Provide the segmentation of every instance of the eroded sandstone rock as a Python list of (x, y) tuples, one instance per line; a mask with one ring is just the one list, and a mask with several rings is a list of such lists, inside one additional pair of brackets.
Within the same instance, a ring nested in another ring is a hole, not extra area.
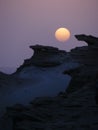
[(97, 45), (98, 47), (98, 38), (91, 35), (79, 34), (80, 35), (76, 35), (74, 36), (78, 39), (77, 40), (81, 41), (85, 41), (88, 45), (88, 46), (93, 45)]
[(34, 46), (30, 46), (31, 49), (34, 50), (34, 55), (29, 59), (24, 61), (24, 64), (20, 67), (18, 69), (19, 72), (22, 68), (29, 66), (33, 66), (31, 65), (42, 67), (51, 67), (56, 66), (61, 64), (65, 61), (66, 57), (66, 53), (67, 55), (66, 51), (60, 50), (57, 48), (48, 46), (36, 45)]

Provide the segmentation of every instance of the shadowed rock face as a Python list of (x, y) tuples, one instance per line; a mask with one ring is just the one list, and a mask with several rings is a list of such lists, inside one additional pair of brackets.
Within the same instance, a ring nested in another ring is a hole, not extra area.
[(58, 49), (58, 48), (47, 46), (36, 45), (34, 46), (30, 46), (30, 48), (34, 50), (34, 54), (32, 58), (30, 59), (32, 59), (32, 63), (37, 66), (45, 66), (46, 67), (58, 65), (62, 63), (63, 63), (63, 61), (66, 55), (66, 52)]
[(88, 45), (93, 45), (98, 44), (98, 38), (95, 37), (90, 35), (80, 34), (81, 35), (76, 35), (74, 36), (78, 39), (77, 40), (81, 41), (85, 41)]
[(98, 38), (92, 36), (88, 36), (83, 34), (79, 35), (75, 35), (76, 38), (80, 41), (85, 41), (88, 45), (89, 46), (77, 47), (76, 48), (71, 50), (70, 54), (74, 60), (82, 64), (84, 64), (88, 66), (94, 66), (94, 67), (98, 65)]
[(62, 50), (60, 50), (57, 48), (48, 46), (36, 45), (34, 46), (30, 46), (31, 49), (34, 50), (34, 55), (29, 59), (24, 61), (24, 64), (17, 70), (19, 71), (23, 68), (27, 66), (32, 66), (32, 65), (36, 66), (45, 67), (51, 67), (56, 66), (61, 64), (65, 61), (66, 57), (66, 52)]
[(3, 87), (7, 86), (7, 84), (12, 82), (13, 78), (12, 80), (13, 77), (11, 75), (5, 74), (1, 72), (0, 73), (0, 88)]
[(96, 88), (96, 93), (95, 100), (96, 98), (96, 103), (98, 103), (98, 88), (95, 86), (98, 86), (98, 82), (96, 84), (96, 81), (98, 81), (98, 42), (98, 38), (92, 36), (88, 36), (83, 34), (79, 35), (75, 35), (75, 36), (79, 41), (83, 41), (87, 42), (88, 46), (81, 47), (77, 47), (74, 49), (72, 49), (69, 55), (72, 56), (72, 60), (73, 59), (77, 62), (83, 65), (75, 69), (65, 71), (64, 74), (68, 74), (73, 77), (72, 78), (72, 79), (67, 90), (65, 91), (69, 92), (72, 92), (77, 90), (78, 89), (79, 89), (85, 85), (89, 84), (93, 84), (93, 87)]
[[(95, 86), (96, 88), (95, 83), (97, 79), (98, 69), (93, 69), (90, 67), (84, 66), (86, 65), (81, 65), (81, 66), (75, 69), (71, 69), (63, 72), (63, 74), (67, 74), (71, 76), (72, 78), (67, 89), (66, 88), (67, 93), (73, 92), (76, 91), (84, 86), (91, 85), (92, 85), (94, 90)], [(96, 90), (97, 92), (97, 89)]]
[[(14, 105), (16, 106), (11, 107), (7, 107), (7, 112), (5, 115), (3, 120), (2, 121), (2, 128), (6, 128), (1, 130), (5, 130), (48, 130), (72, 130), (70, 129), (77, 130), (75, 129), (82, 130), (82, 129), (89, 130), (97, 130), (98, 128), (98, 118), (97, 114), (98, 112), (98, 108), (95, 103), (94, 100), (94, 93), (92, 89), (93, 88), (88, 86), (81, 89), (81, 90), (76, 93), (74, 93), (66, 98), (60, 97), (47, 97), (37, 98), (31, 102), (28, 106), (26, 106), (19, 104)], [(8, 119), (8, 124), (7, 122)]]

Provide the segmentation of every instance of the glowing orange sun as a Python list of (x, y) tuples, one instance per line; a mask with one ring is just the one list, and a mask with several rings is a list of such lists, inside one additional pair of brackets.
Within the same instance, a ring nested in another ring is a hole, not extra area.
[(70, 35), (71, 35), (69, 30), (66, 28), (61, 28), (57, 29), (55, 33), (55, 37), (58, 41), (63, 42), (67, 41), (70, 37)]

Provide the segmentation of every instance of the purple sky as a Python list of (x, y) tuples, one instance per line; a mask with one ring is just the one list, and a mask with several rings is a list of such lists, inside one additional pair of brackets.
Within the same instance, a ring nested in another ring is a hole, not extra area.
[[(53, 46), (57, 47), (61, 49), (69, 51), (71, 49), (77, 46), (84, 45), (84, 43), (82, 42), (78, 42), (74, 37), (75, 34), (78, 34), (83, 33), (93, 35), (98, 37), (98, 0), (0, 0), (0, 71), (6, 72), (10, 71), (6, 69), (6, 68), (10, 67), (12, 72), (15, 71), (16, 67), (20, 67), (18, 66), (23, 63), (24, 59), (28, 58), (32, 55), (32, 51), (29, 49), (29, 45), (33, 45), (37, 44)], [(64, 27), (68, 28), (71, 32), (71, 39), (64, 43), (62, 43), (56, 40), (54, 36), (55, 30), (60, 27)]]

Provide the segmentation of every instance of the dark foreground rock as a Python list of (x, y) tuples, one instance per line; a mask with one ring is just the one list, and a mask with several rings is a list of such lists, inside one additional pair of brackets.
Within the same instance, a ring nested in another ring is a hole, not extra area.
[(1, 72), (0, 73), (0, 88), (3, 88), (7, 86), (9, 87), (8, 84), (12, 84), (12, 82), (17, 81), (13, 79), (15, 78), (11, 75), (5, 74)]
[(89, 85), (83, 87), (77, 91), (76, 91), (73, 93), (69, 94), (67, 98), (61, 97), (59, 96), (51, 98), (51, 97), (36, 98), (35, 100), (30, 103), (30, 105), (26, 106), (25, 106), (18, 104), (12, 107), (7, 108), (7, 112), (4, 116), (2, 120), (2, 129), (5, 130), (66, 130), (64, 129), (71, 130), (97, 130), (98, 128), (98, 107), (95, 102), (94, 98), (94, 94), (95, 92), (93, 88), (93, 86), (89, 86)]
[(63, 74), (67, 74), (71, 76), (72, 78), (69, 84), (69, 86), (66, 91), (68, 92), (66, 93), (69, 93), (75, 91), (79, 89), (85, 85), (89, 84), (93, 84), (94, 88), (95, 88), (96, 85), (95, 85), (98, 79), (97, 80), (98, 72), (98, 68), (92, 69), (92, 67), (88, 67), (84, 65), (83, 65), (79, 66), (79, 67), (75, 69), (71, 69), (63, 72)]

